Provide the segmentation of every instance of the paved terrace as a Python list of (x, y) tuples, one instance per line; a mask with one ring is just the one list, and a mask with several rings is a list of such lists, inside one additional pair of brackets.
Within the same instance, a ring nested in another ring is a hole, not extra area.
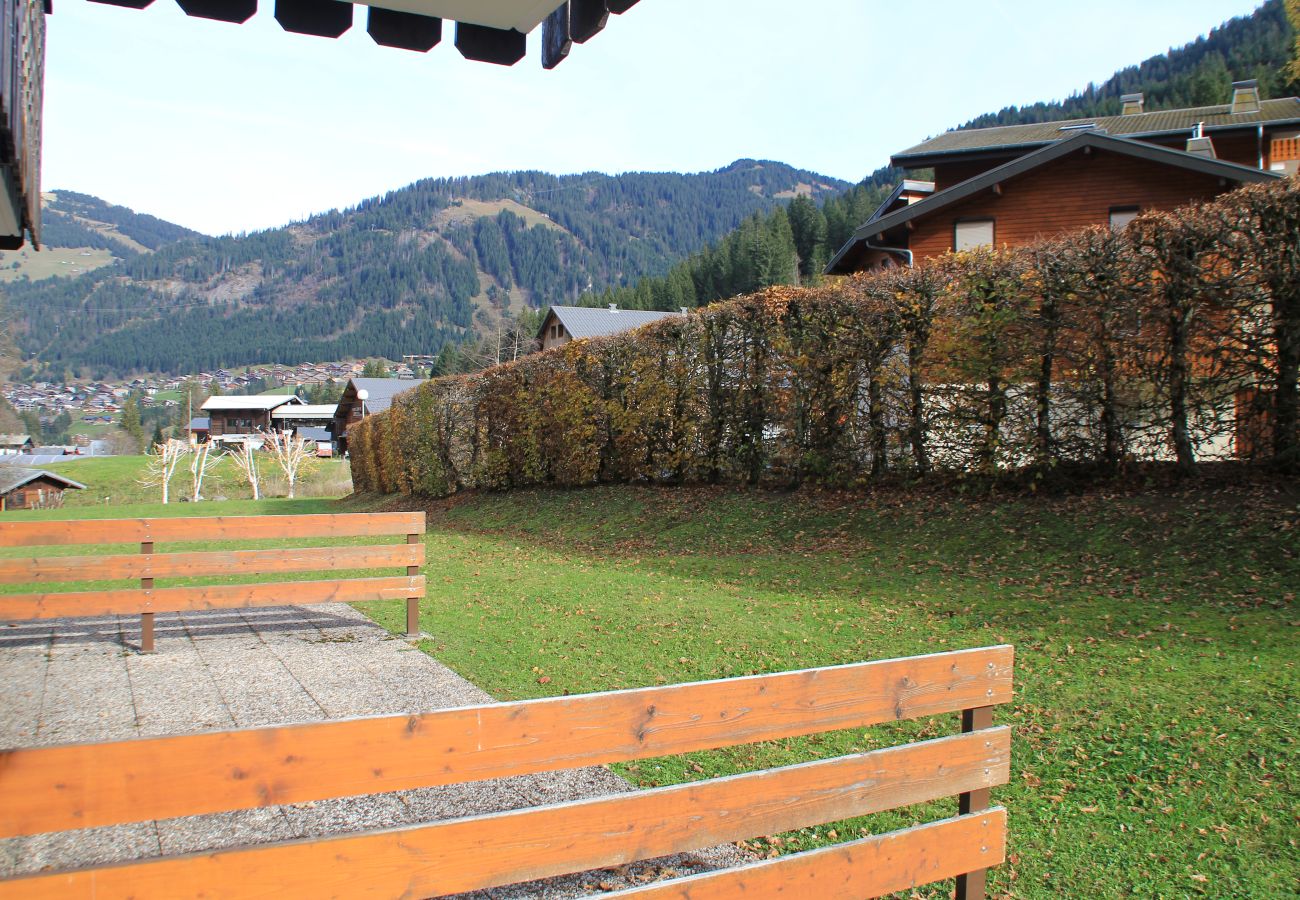
[[(0, 747), (108, 740), (383, 714), (401, 714), (490, 701), (488, 695), (428, 655), (392, 636), (352, 608), (338, 604), (157, 615), (157, 653), (136, 653), (139, 617), (107, 617), (0, 625)], [(38, 871), (411, 824), (553, 803), (632, 789), (628, 783), (602, 767), (491, 781), (29, 837), (0, 841), (0, 877)], [(689, 874), (743, 861), (740, 851), (728, 845), (705, 852), (468, 895), (477, 898), (567, 898), (677, 874)]]

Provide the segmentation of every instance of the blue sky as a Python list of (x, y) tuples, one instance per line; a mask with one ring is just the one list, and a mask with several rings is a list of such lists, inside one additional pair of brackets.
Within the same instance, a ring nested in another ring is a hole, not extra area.
[(1257, 0), (1100, 0), (1078, 5), (1046, 0), (891, 0), (643, 0), (550, 73), (540, 68), (540, 29), (529, 37), (529, 56), (511, 69), (463, 60), (452, 46), (450, 30), (428, 55), (377, 47), (365, 32), (365, 9), (357, 6), (353, 29), (338, 40), (288, 34), (273, 20), (271, 0), (244, 26), (188, 18), (168, 0), (138, 11), (75, 0), (61, 0), (48, 20), (43, 186), (79, 190), (213, 234), (273, 227), (422, 179), (528, 168), (557, 172), (710, 171), (741, 157), (774, 159), (852, 181), (886, 163), (889, 154), (987, 111), (1067, 94), (1256, 8)]

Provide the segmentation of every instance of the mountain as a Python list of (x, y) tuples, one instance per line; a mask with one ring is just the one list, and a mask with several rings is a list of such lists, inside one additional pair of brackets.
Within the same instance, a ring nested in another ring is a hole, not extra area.
[(424, 180), (345, 210), (321, 214), (301, 223), (247, 235), (209, 238), (70, 192), (58, 192), (48, 242), (119, 257), (69, 278), (18, 278), (2, 288), (17, 340), (33, 375), (103, 375), (142, 371), (175, 373), (245, 364), (436, 352), (521, 309), (573, 301), (585, 291), (634, 283), (646, 275), (662, 275), (677, 261), (731, 231), (747, 217), (799, 196), (819, 199), (845, 191), (847, 183), (771, 161), (739, 160), (717, 171), (697, 174), (641, 173), (556, 176), (538, 172), (502, 173), (466, 178)]
[[(578, 301), (582, 306), (615, 303), (630, 308), (670, 310), (682, 305), (703, 304), (775, 284), (789, 284), (817, 278), (823, 264), (870, 215), (906, 173), (887, 166), (877, 170), (842, 195), (827, 200), (820, 209), (796, 199), (786, 208), (750, 218), (737, 230), (680, 263), (663, 277), (645, 279), (633, 287), (595, 291)], [(1257, 78), (1263, 97), (1287, 96), (1300, 92), (1300, 85), (1291, 75), (1297, 32), (1281, 0), (1269, 0), (1249, 16), (1235, 18), (1189, 44), (1120, 71), (1100, 85), (1091, 85), (1062, 101), (1042, 102), (1023, 107), (1011, 107), (976, 118), (960, 128), (976, 128), (1118, 114), (1122, 94), (1143, 91), (1148, 111), (1227, 103), (1233, 80)], [(1300, 2), (1292, 14), (1300, 18)]]
[(71, 191), (60, 191), (42, 193), (42, 248), (39, 252), (29, 246), (17, 251), (0, 251), (0, 283), (27, 280), (36, 281), (58, 276), (74, 276), (112, 264), (115, 259), (129, 258), (176, 240), (201, 237), (199, 233), (152, 216), (138, 213), (125, 207), (110, 204), (96, 197)]

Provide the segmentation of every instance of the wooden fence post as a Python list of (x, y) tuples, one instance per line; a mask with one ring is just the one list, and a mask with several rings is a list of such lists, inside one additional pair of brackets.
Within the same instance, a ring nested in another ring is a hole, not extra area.
[[(420, 635), (419, 616), (419, 596), (415, 597), (408, 597), (406, 601), (406, 638), (411, 640), (418, 639)], [(407, 545), (413, 545), (419, 543), (421, 538), (420, 534), (407, 534)], [(419, 566), (407, 566), (407, 576), (411, 577), (419, 575)]]
[[(957, 876), (955, 900), (983, 900), (986, 895), (986, 869), (981, 869)], [(962, 710), (961, 732), (966, 733), (992, 727), (993, 706), (985, 706)], [(987, 787), (959, 794), (959, 814), (963, 815), (986, 809), (989, 805), (990, 791)]]
[[(141, 616), (141, 652), (150, 653), (155, 650), (154, 620), (155, 614), (151, 612), (143, 612)], [(154, 546), (152, 541), (141, 542), (141, 554), (146, 555), (152, 555)], [(154, 581), (152, 577), (141, 578), (141, 588), (145, 590), (152, 589)]]

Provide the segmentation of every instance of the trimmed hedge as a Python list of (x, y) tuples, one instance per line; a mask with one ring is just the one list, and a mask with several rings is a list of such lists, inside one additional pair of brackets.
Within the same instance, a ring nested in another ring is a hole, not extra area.
[(1237, 190), (1209, 204), (1142, 216), (1121, 233), (1097, 227), (1029, 247), (954, 253), (918, 267), (855, 276), (815, 288), (774, 288), (609, 338), (583, 340), (470, 375), (434, 379), (397, 398), (389, 410), (351, 427), (348, 439), (357, 490), (445, 495), (467, 488), (498, 490), (541, 484), (572, 486), (608, 482), (693, 482), (863, 487), (880, 478), (937, 471), (988, 474), (1074, 464), (1119, 468), (1134, 460), (1169, 459), (1188, 469), (1204, 458), (1251, 457), (1291, 467), (1297, 462), (1297, 373), (1300, 369), (1300, 188), (1291, 180)]

